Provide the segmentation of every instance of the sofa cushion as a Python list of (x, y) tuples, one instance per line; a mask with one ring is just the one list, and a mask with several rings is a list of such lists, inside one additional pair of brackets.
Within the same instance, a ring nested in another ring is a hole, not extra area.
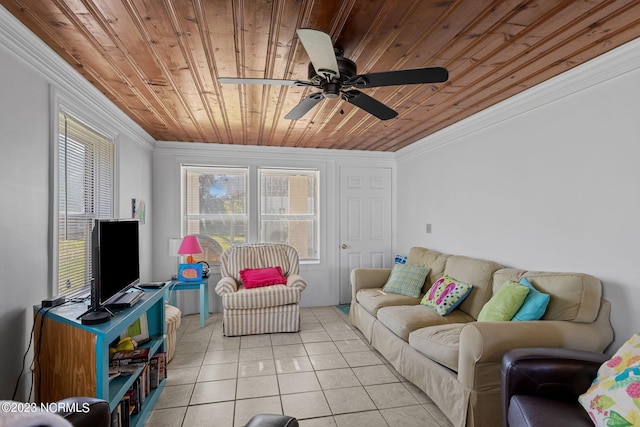
[(423, 293), (430, 289), (434, 282), (441, 278), (444, 273), (445, 264), (450, 255), (420, 247), (411, 248), (407, 258), (407, 265), (418, 265), (430, 268), (431, 270), (426, 279), (423, 289)]
[(222, 296), (223, 309), (253, 309), (269, 307), (274, 307), (289, 304), (299, 303), (302, 291), (300, 288), (277, 284), (269, 286), (247, 289), (241, 285), (237, 292), (227, 293)]
[(395, 264), (386, 283), (383, 288), (383, 292), (394, 293), (409, 296), (415, 298), (419, 297), (426, 278), (430, 270), (429, 268), (415, 265)]
[(455, 310), (447, 316), (441, 316), (434, 311), (422, 305), (416, 305), (414, 306), (393, 306), (383, 307), (378, 310), (377, 316), (378, 320), (396, 335), (402, 339), (407, 341), (411, 332), (425, 327), (455, 323), (466, 323), (476, 320), (466, 313), (459, 310)]
[(529, 321), (541, 319), (545, 312), (550, 299), (550, 295), (540, 292), (530, 283), (526, 277), (522, 277), (519, 283), (529, 288), (529, 292), (522, 305), (511, 320), (514, 321)]
[(420, 303), (420, 299), (398, 294), (384, 292), (381, 288), (370, 288), (359, 290), (356, 295), (357, 302), (368, 312), (373, 316), (377, 316), (377, 313), (380, 308), (390, 306), (405, 306), (416, 305)]
[(601, 305), (602, 287), (600, 281), (596, 278), (590, 275), (579, 273), (533, 272), (507, 268), (497, 271), (494, 275), (494, 292), (507, 280), (519, 281), (524, 275), (539, 291), (550, 295), (550, 300), (542, 320), (558, 320), (589, 323), (595, 321)]
[(448, 276), (457, 278), (456, 280), (466, 283), (471, 284), (473, 287), (469, 295), (457, 308), (467, 313), (476, 318), (484, 305), (493, 295), (492, 282), (493, 273), (503, 267), (492, 261), (490, 261), (462, 256), (450, 256), (447, 260), (444, 272)]
[(590, 421), (589, 417), (580, 406), (572, 402), (566, 402), (558, 400), (553, 400), (545, 397), (529, 395), (516, 395), (511, 398), (508, 411), (508, 422), (510, 427), (545, 427), (561, 425), (569, 427), (593, 427), (593, 423)]
[(453, 311), (468, 295), (471, 290), (472, 286), (469, 284), (459, 282), (452, 278), (446, 275), (435, 282), (431, 288), (425, 295), (420, 303), (432, 309), (442, 316), (447, 315)]
[(431, 326), (415, 330), (409, 334), (408, 342), (410, 346), (430, 359), (439, 363), (457, 372), (458, 368), (459, 342), (460, 332), (466, 323), (456, 323), (447, 325)]
[(507, 281), (491, 299), (487, 302), (478, 315), (478, 321), (510, 321), (522, 305), (529, 292), (529, 288), (513, 281)]

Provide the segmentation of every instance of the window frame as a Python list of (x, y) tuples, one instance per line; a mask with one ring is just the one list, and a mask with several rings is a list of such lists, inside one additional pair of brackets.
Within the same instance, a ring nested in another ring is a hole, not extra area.
[(261, 164), (251, 163), (246, 165), (180, 162), (180, 220), (181, 236), (187, 235), (186, 203), (187, 191), (186, 172), (187, 168), (209, 168), (227, 170), (232, 169), (247, 170), (246, 200), (247, 206), (247, 243), (253, 243), (260, 242), (260, 175), (259, 170), (302, 171), (316, 172), (317, 217), (316, 234), (316, 247), (317, 259), (300, 259), (300, 264), (320, 264), (323, 257), (323, 250), (322, 220), (323, 214), (321, 209), (323, 196), (323, 178), (326, 174), (325, 168), (315, 165), (293, 167), (275, 164)]
[[(100, 137), (108, 140), (112, 144), (111, 183), (111, 210), (110, 217), (113, 218), (118, 209), (118, 154), (119, 138), (118, 134), (108, 130), (114, 128), (97, 113), (64, 94), (52, 89), (51, 94), (51, 104), (50, 127), (51, 131), (50, 172), (50, 240), (49, 245), (51, 252), (49, 259), (49, 273), (50, 295), (55, 296), (64, 296), (71, 298), (84, 295), (90, 293), (91, 278), (80, 288), (68, 293), (60, 292), (59, 279), (60, 273), (59, 268), (60, 258), (59, 243), (60, 235), (58, 226), (59, 218), (60, 201), (59, 193), (61, 184), (59, 155), (60, 119), (60, 114), (64, 114)], [(104, 214), (99, 214), (95, 217), (105, 218)], [(89, 276), (93, 275), (89, 271)]]
[[(257, 197), (258, 201), (256, 211), (257, 215), (256, 226), (257, 230), (256, 234), (259, 242), (262, 234), (262, 218), (267, 215), (272, 215), (276, 217), (291, 218), (288, 220), (293, 221), (303, 219), (313, 218), (315, 223), (313, 231), (315, 244), (314, 252), (316, 256), (311, 258), (300, 256), (300, 262), (313, 263), (320, 261), (320, 172), (318, 168), (293, 168), (271, 167), (257, 167), (256, 178), (258, 187), (257, 192)], [(284, 173), (289, 172), (293, 172), (289, 177), (294, 176), (295, 171), (300, 174), (314, 177), (315, 184), (314, 193), (314, 200), (315, 214), (289, 214), (285, 213), (271, 214), (262, 214), (262, 203), (263, 199), (262, 190), (262, 175), (263, 171), (280, 172)]]
[[(187, 212), (188, 207), (187, 199), (188, 193), (187, 189), (188, 183), (188, 174), (190, 169), (209, 169), (223, 171), (228, 171), (234, 173), (244, 172), (245, 180), (245, 199), (246, 213), (244, 214), (247, 224), (247, 228), (245, 231), (246, 239), (249, 240), (250, 231), (249, 198), (249, 188), (250, 172), (248, 167), (238, 166), (223, 166), (195, 164), (182, 164), (180, 167), (180, 176), (181, 182), (180, 189), (180, 209), (181, 237), (190, 234), (188, 223), (189, 221), (188, 217), (191, 216), (199, 218), (209, 218), (218, 217), (222, 218), (235, 215), (233, 214), (195, 214), (189, 215)], [(194, 258), (199, 259), (202, 257), (194, 255)]]

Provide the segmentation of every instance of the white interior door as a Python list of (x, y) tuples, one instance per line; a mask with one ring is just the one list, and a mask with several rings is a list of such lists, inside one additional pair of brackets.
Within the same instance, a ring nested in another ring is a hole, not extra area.
[(391, 265), (392, 229), (391, 207), (392, 193), (391, 180), (392, 174), (390, 168), (378, 168), (342, 167), (340, 173), (340, 304), (348, 304), (351, 300), (351, 294), (350, 273), (352, 269), (360, 267), (387, 267)]

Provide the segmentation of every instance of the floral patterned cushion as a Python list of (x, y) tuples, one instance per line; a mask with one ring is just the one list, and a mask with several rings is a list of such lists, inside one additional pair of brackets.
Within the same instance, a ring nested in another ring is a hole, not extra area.
[(616, 352), (614, 356), (600, 367), (596, 378), (587, 392), (579, 397), (579, 402), (589, 414), (595, 425), (608, 427), (615, 426), (640, 426), (640, 334), (635, 334)]

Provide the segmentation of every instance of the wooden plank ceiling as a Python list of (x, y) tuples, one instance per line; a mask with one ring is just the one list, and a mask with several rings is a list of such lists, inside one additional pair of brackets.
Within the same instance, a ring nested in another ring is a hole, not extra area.
[[(0, 0), (1, 4), (13, 14), (157, 140), (381, 151), (394, 151), (640, 36), (640, 0), (595, 1), (591, 0), (502, 0), (153, 0)], [(297, 37), (296, 28), (312, 28), (328, 32), (335, 46), (343, 48), (344, 56), (356, 62), (361, 73), (434, 66), (445, 66), (451, 75), (447, 83), (376, 88), (362, 90), (400, 113), (395, 119), (382, 121), (339, 99), (325, 99), (300, 120), (292, 121), (282, 117), (315, 88), (257, 85), (221, 85), (216, 77), (245, 77), (307, 80), (308, 57)]]

